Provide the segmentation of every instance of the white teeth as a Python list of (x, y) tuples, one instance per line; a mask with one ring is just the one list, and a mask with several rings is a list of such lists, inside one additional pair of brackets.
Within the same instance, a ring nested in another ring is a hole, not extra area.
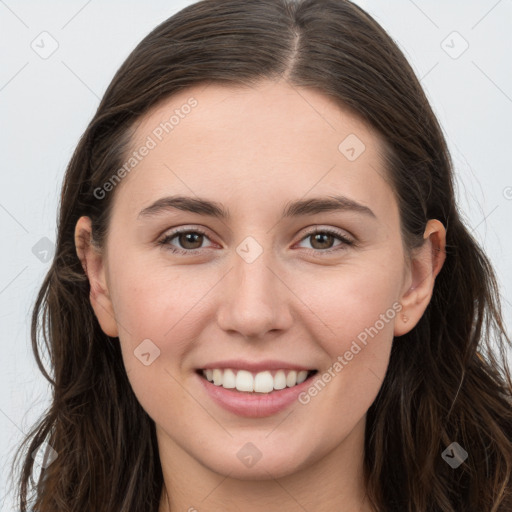
[(292, 387), (305, 381), (308, 375), (308, 371), (304, 370), (298, 372), (294, 370), (276, 370), (274, 377), (270, 371), (264, 371), (254, 374), (245, 370), (241, 370), (235, 371), (231, 369), (208, 369), (202, 371), (203, 375), (216, 386), (221, 386), (227, 389), (232, 389), (236, 388), (238, 391), (247, 392), (269, 393), (275, 390), (280, 390), (288, 387)]
[(236, 387), (236, 376), (234, 372), (230, 369), (225, 369), (223, 377), (222, 386), (227, 389), (232, 389)]
[(297, 384), (299, 384), (306, 380), (308, 372), (306, 371), (299, 371), (297, 375)]
[(286, 379), (286, 383), (287, 387), (291, 387), (297, 384), (297, 372), (293, 370), (289, 372)]
[(269, 371), (265, 371), (263, 372), (257, 373), (254, 379), (254, 391), (262, 393), (268, 393), (274, 390), (274, 379)]
[(275, 375), (274, 378), (274, 389), (278, 390), (286, 388), (286, 376), (283, 370), (278, 370)]
[(241, 391), (252, 392), (254, 389), (254, 380), (252, 375), (250, 372), (243, 370), (238, 370), (236, 378), (236, 390)]

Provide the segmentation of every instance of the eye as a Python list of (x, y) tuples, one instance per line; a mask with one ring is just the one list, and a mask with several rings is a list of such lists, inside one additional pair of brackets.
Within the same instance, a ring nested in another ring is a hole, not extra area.
[[(177, 229), (165, 235), (157, 244), (176, 254), (188, 255), (193, 254), (200, 250), (205, 237), (209, 239), (205, 231), (197, 228), (192, 229), (187, 227)], [(309, 232), (301, 239), (301, 242), (309, 238), (312, 238), (312, 249), (307, 250), (317, 255), (320, 253), (331, 253), (335, 251), (344, 250), (347, 246), (351, 246), (355, 245), (355, 241), (350, 239), (340, 232), (332, 229), (321, 228), (317, 228)], [(171, 242), (176, 238), (181, 246), (176, 248)], [(332, 247), (332, 242), (337, 238), (341, 243), (336, 246)]]
[[(350, 239), (340, 232), (331, 229), (321, 228), (317, 228), (309, 232), (303, 237), (301, 241), (307, 240), (310, 237), (312, 241), (311, 244), (313, 248), (310, 252), (314, 252), (315, 254), (322, 253), (331, 253), (335, 251), (344, 250), (347, 246), (351, 246), (355, 245), (355, 240)], [(338, 239), (341, 243), (334, 247), (331, 246), (334, 239)]]
[[(204, 238), (208, 238), (206, 232), (197, 228), (192, 229), (190, 228), (179, 228), (165, 235), (157, 244), (163, 246), (167, 249), (176, 254), (194, 254), (196, 250), (200, 249)], [(175, 237), (183, 248), (185, 249), (177, 248), (171, 244), (171, 241), (175, 239)]]

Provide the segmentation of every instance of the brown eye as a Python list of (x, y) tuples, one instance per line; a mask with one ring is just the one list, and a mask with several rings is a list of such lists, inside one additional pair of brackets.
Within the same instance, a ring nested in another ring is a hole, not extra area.
[(199, 233), (193, 232), (186, 232), (178, 234), (175, 238), (177, 238), (181, 247), (185, 249), (189, 249), (191, 250), (200, 248), (202, 244), (203, 239), (203, 235)]
[(326, 233), (320, 232), (309, 236), (312, 240), (311, 244), (313, 248), (318, 249), (327, 249), (331, 248), (335, 238), (333, 235)]
[[(174, 253), (183, 254), (193, 254), (198, 250), (202, 249), (204, 240), (209, 239), (205, 232), (198, 229), (179, 229), (165, 235), (158, 243), (159, 245), (164, 247)], [(177, 243), (172, 241), (177, 240)]]
[[(317, 229), (306, 234), (301, 241), (310, 240), (311, 249), (309, 250), (316, 254), (327, 253), (345, 249), (349, 246), (355, 245), (355, 241), (348, 238), (343, 234), (333, 230), (327, 229)], [(333, 245), (336, 239), (340, 241), (337, 245)]]

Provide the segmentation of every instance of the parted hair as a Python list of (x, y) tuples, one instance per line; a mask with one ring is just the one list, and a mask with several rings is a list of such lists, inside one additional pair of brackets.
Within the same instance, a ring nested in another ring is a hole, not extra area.
[[(40, 289), (32, 312), (31, 343), (39, 368), (51, 385), (52, 403), (18, 449), (13, 465), (20, 468), (16, 486), (20, 511), (49, 512), (158, 512), (163, 480), (154, 423), (137, 401), (125, 372), (118, 338), (109, 337), (102, 331), (90, 303), (90, 285), (75, 251), (74, 232), (77, 221), (83, 215), (91, 217), (95, 244), (104, 245), (115, 191), (100, 199), (94, 192), (124, 164), (135, 125), (158, 103), (195, 84), (254, 85), (265, 80), (286, 80), (290, 85), (318, 90), (374, 128), (385, 142), (385, 172), (397, 200), (404, 246), (409, 251), (421, 245), (427, 220), (436, 218), (446, 226), (446, 261), (436, 279), (431, 301), (417, 325), (408, 333), (394, 339), (387, 373), (378, 394), (367, 414), (364, 456), (365, 477), (370, 499), (378, 512), (510, 512), (512, 508), (512, 383), (505, 353), (511, 343), (503, 322), (497, 280), (489, 260), (462, 219), (456, 203), (453, 165), (443, 133), (421, 86), (408, 61), (393, 40), (369, 14), (348, 0), (202, 0), (179, 11), (154, 29), (132, 51), (113, 78), (73, 154), (64, 176), (57, 222), (58, 231), (54, 258)], [(47, 442), (59, 456), (34, 479), (33, 451)], [(443, 460), (441, 453), (455, 440), (468, 451), (469, 457), (455, 470)]]

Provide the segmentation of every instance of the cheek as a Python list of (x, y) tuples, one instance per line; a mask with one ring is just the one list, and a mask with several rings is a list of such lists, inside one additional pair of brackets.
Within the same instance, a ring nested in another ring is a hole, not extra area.
[[(336, 266), (283, 273), (284, 280), (293, 292), (277, 283), (275, 289), (293, 312), (298, 321), (290, 328), (304, 333), (327, 354), (326, 364), (341, 363), (344, 384), (352, 388), (354, 394), (365, 388), (369, 395), (379, 390), (376, 376), (383, 378), (387, 365), (392, 340), (398, 293), (400, 269), (392, 257), (383, 257), (382, 253), (368, 256)], [(215, 312), (226, 296), (219, 282), (223, 272), (205, 266), (201, 273), (195, 265), (170, 266), (150, 266), (142, 264), (136, 257), (127, 258), (118, 253), (116, 261), (123, 262), (115, 268), (111, 284), (125, 366), (135, 391), (142, 403), (152, 402), (161, 394), (179, 396), (180, 390), (166, 370), (176, 376), (188, 352), (194, 348), (194, 340), (215, 321)], [(151, 365), (146, 367), (135, 354), (141, 343), (149, 338), (160, 350), (160, 354)], [(236, 290), (228, 296), (236, 301)], [(165, 382), (165, 391), (159, 383)]]
[[(378, 264), (352, 265), (343, 266), (325, 273), (324, 277), (307, 282), (298, 293), (308, 305), (312, 313), (310, 324), (315, 321), (315, 337), (333, 359), (351, 348), (352, 341), (357, 340), (364, 344), (367, 340), (390, 340), (393, 336), (394, 321), (401, 307), (399, 302), (400, 268), (396, 263), (382, 259)], [(367, 343), (370, 352), (378, 352), (380, 345)], [(388, 350), (384, 345), (383, 350)]]
[[(401, 308), (397, 298), (397, 287), (393, 278), (394, 272), (388, 268), (381, 273), (361, 272), (354, 270), (339, 278), (331, 287), (319, 289), (317, 293), (310, 296), (315, 299), (309, 305), (316, 312), (320, 320), (316, 319), (309, 322), (316, 341), (328, 356), (326, 366), (319, 371), (317, 383), (313, 383), (300, 398), (300, 403), (311, 410), (329, 426), (325, 437), (334, 439), (341, 434), (345, 435), (365, 414), (374, 401), (382, 385), (388, 366), (390, 353), (393, 340), (394, 322)], [(329, 403), (332, 407), (320, 407)]]
[(157, 267), (149, 265), (138, 265), (136, 260), (126, 261), (117, 268), (113, 287), (115, 294), (113, 298), (117, 320), (121, 327), (120, 331), (124, 340), (129, 341), (132, 345), (139, 343), (146, 338), (154, 339), (158, 345), (164, 345), (177, 338), (177, 332), (181, 333), (193, 324), (190, 320), (197, 315), (195, 307), (200, 308), (200, 302), (206, 293), (215, 283), (215, 276), (203, 274), (199, 277), (192, 267)]
[[(328, 356), (328, 363), (318, 374), (319, 383), (308, 389), (301, 403), (318, 402), (337, 404), (331, 410), (318, 413), (329, 416), (331, 425), (353, 425), (364, 415), (373, 402), (382, 384), (387, 370), (393, 338), (394, 322), (402, 306), (398, 303), (401, 267), (391, 258), (382, 258), (377, 264), (351, 265), (339, 268), (327, 278), (316, 282), (315, 287), (310, 290), (308, 305), (317, 314), (308, 322), (313, 337)], [(336, 436), (336, 426), (331, 434)]]
[(190, 407), (190, 398), (185, 391), (186, 383), (183, 378), (191, 378), (180, 373), (180, 367), (186, 357), (187, 352), (194, 346), (193, 341), (201, 329), (194, 314), (197, 304), (206, 292), (202, 287), (192, 285), (186, 278), (186, 274), (169, 268), (165, 271), (137, 266), (126, 261), (117, 270), (115, 291), (116, 317), (120, 326), (119, 335), (124, 365), (132, 388), (139, 402), (149, 415), (156, 421), (164, 423)]
[[(276, 280), (274, 290), (293, 312), (296, 320), (284, 336), (296, 335), (315, 345), (324, 353), (325, 367), (320, 369), (319, 378), (324, 377), (324, 386), (308, 389), (308, 395), (296, 408), (302, 429), (277, 429), (271, 438), (252, 435), (263, 446), (277, 453), (286, 445), (299, 447), (311, 456), (311, 462), (328, 453), (361, 421), (379, 391), (389, 360), (395, 311), (392, 306), (397, 296), (399, 268), (391, 265), (392, 259), (376, 258), (373, 262), (369, 255), (365, 260), (351, 261), (337, 267), (309, 267), (305, 270), (280, 274), (287, 286)], [(215, 313), (227, 298), (236, 302), (238, 288), (228, 289), (221, 278), (225, 270), (206, 266), (200, 273), (195, 265), (177, 267), (141, 265), (136, 258), (127, 259), (118, 254), (120, 264), (115, 270), (113, 285), (116, 316), (125, 329), (119, 328), (124, 362), (132, 388), (139, 402), (153, 420), (190, 449), (212, 443), (211, 453), (216, 454), (223, 442), (227, 450), (232, 448), (212, 434), (216, 425), (204, 429), (212, 419), (187, 390), (191, 390), (191, 376), (179, 371), (189, 352), (197, 350), (195, 342), (208, 329), (220, 331), (215, 324)], [(133, 353), (144, 339), (155, 340), (162, 354), (146, 367)], [(205, 457), (198, 447), (197, 458)], [(218, 454), (212, 465), (220, 463)]]
[[(274, 291), (283, 294), (282, 298), (298, 319), (295, 329), (307, 329), (312, 337), (333, 359), (349, 350), (354, 340), (362, 341), (392, 337), (394, 317), (396, 313), (400, 268), (393, 259), (381, 253), (355, 259), (337, 267), (320, 267), (314, 271), (295, 271), (282, 274), (293, 294), (286, 288), (276, 286)], [(187, 349), (188, 342), (215, 320), (215, 312), (226, 295), (219, 282), (222, 273), (211, 267), (204, 267), (200, 273), (195, 265), (170, 266), (141, 265), (137, 258), (122, 258), (117, 255), (122, 263), (115, 268), (112, 281), (113, 299), (122, 342), (126, 350), (132, 353), (143, 340), (150, 339), (166, 354), (177, 356)], [(377, 350), (377, 344), (373, 343), (370, 352)], [(236, 291), (228, 296), (236, 300)]]

